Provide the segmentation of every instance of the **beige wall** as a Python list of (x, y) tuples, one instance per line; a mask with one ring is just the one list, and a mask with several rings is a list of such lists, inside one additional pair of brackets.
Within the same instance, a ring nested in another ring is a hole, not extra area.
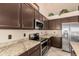
[[(60, 37), (61, 37), (61, 31), (59, 30), (10, 30), (0, 29), (0, 44), (2, 42), (6, 42), (10, 41), (15, 40), (26, 38), (29, 38), (29, 34), (34, 33), (40, 33), (40, 35), (44, 35), (46, 33), (49, 35)], [(8, 36), (10, 33), (12, 35), (12, 39), (10, 39), (9, 41)], [(23, 34), (26, 33), (26, 37), (23, 37)]]
[(79, 10), (78, 9), (79, 4), (77, 3), (38, 3), (38, 4), (40, 8), (40, 12), (47, 17), (49, 16), (47, 15), (51, 12), (53, 12), (55, 14), (59, 14), (60, 10), (63, 9), (67, 9), (71, 11), (75, 10)]

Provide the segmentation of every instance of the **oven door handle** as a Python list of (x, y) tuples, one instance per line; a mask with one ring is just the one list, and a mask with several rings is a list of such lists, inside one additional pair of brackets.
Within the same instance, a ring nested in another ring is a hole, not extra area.
[(42, 44), (43, 44), (49, 40), (46, 40), (41, 43)]

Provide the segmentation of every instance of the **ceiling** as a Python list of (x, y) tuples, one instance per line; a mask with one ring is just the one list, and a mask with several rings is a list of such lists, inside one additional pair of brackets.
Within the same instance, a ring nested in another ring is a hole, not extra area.
[(40, 8), (40, 10), (39, 10), (44, 16), (48, 17), (48, 14), (52, 12), (53, 13), (57, 15), (58, 13), (59, 15), (59, 12), (63, 9), (68, 9), (69, 11), (73, 11), (78, 10), (79, 3), (37, 3)]

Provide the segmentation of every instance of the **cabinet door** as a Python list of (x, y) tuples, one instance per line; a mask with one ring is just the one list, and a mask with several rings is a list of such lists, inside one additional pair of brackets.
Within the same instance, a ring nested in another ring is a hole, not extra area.
[(60, 30), (61, 28), (61, 20), (59, 19), (55, 19), (53, 20), (49, 20), (49, 29), (56, 30)]
[(34, 25), (34, 10), (31, 5), (27, 4), (22, 4), (22, 28), (31, 29), (33, 29)]
[(69, 22), (67, 18), (62, 18), (61, 21), (62, 19), (62, 23), (66, 23)]
[(56, 23), (55, 24), (56, 28), (54, 29), (58, 30), (62, 29), (61, 26), (62, 26), (61, 23), (61, 19), (55, 19)]
[(20, 17), (19, 19), (20, 15), (20, 4), (14, 3), (0, 3), (0, 28), (19, 28), (20, 27), (20, 23), (19, 21)]
[(61, 24), (61, 19), (56, 19), (52, 20), (49, 20), (49, 29), (54, 30), (61, 30), (62, 22)]
[(60, 19), (62, 20), (62, 23), (74, 22), (78, 22), (78, 16), (75, 16), (71, 17), (64, 18)]
[(51, 45), (54, 47), (61, 48), (62, 46), (61, 42), (62, 44), (62, 40), (61, 37), (52, 37), (51, 40)]
[(40, 20), (39, 11), (35, 10), (35, 19), (36, 19)]
[(44, 22), (44, 30), (48, 30), (48, 20), (47, 20), (45, 21)]
[(43, 21), (43, 17), (41, 13), (40, 15), (40, 12), (36, 10), (35, 11), (35, 19), (37, 19)]
[(40, 56), (41, 55), (40, 44), (37, 45), (29, 50), (28, 53), (29, 56)]
[(43, 21), (43, 15), (40, 13), (39, 12), (40, 20)]
[(36, 50), (31, 54), (28, 56), (40, 56), (39, 52), (40, 53), (39, 49), (38, 48), (37, 50)]
[(44, 30), (48, 30), (48, 24), (49, 26), (48, 22), (48, 19), (45, 17), (43, 17), (44, 25)]
[(68, 20), (70, 22), (78, 22), (78, 16), (72, 16), (74, 17), (69, 17)]
[(48, 22), (49, 26), (48, 24), (49, 30), (55, 30), (56, 29), (55, 20), (49, 20)]

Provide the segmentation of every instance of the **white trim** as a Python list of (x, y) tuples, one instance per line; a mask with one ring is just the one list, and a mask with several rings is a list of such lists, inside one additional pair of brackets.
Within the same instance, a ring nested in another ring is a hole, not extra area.
[(65, 13), (61, 15), (57, 15), (48, 17), (48, 20), (50, 20), (62, 18), (75, 16), (79, 16), (79, 11), (72, 11), (74, 12)]

